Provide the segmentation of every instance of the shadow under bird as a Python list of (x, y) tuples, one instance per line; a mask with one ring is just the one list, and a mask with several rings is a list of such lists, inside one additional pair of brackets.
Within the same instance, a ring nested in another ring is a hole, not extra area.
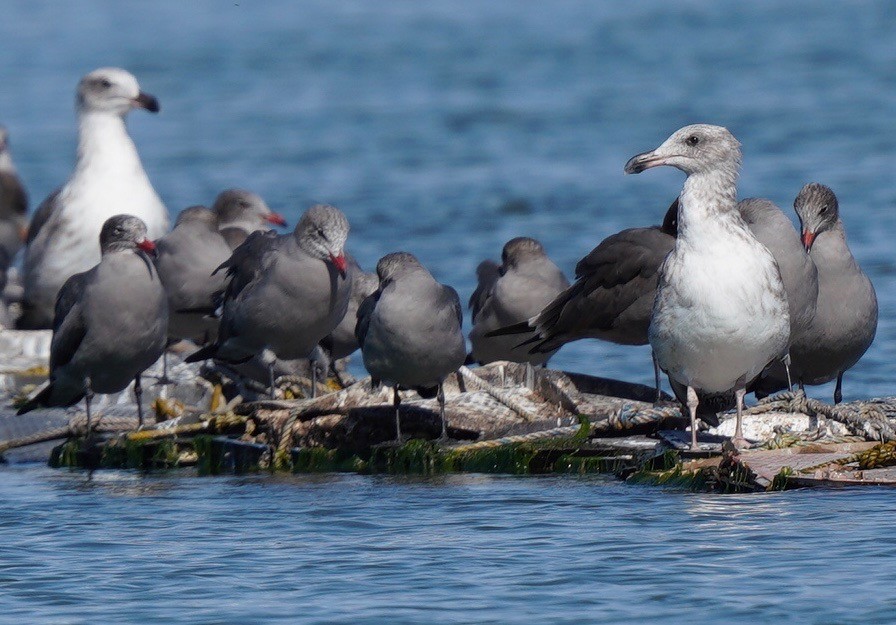
[(634, 156), (625, 166), (625, 173), (638, 173), (660, 165), (676, 167), (687, 175), (679, 200), (678, 234), (673, 248), (662, 265), (648, 335), (656, 360), (671, 380), (686, 387), (686, 402), (691, 416), (692, 448), (697, 449), (696, 422), (698, 392), (723, 393), (734, 390), (738, 413), (734, 444), (743, 445), (742, 421), (743, 401), (747, 386), (774, 360), (785, 356), (789, 347), (790, 323), (787, 296), (775, 259), (750, 231), (737, 208), (736, 183), (741, 161), (740, 143), (723, 127), (699, 124), (677, 130), (657, 149)]
[(273, 232), (256, 232), (249, 236), (216, 271), (226, 270), (228, 280), (223, 297), (223, 309), (217, 341), (188, 356), (186, 362), (194, 362), (211, 358), (232, 363), (244, 363), (260, 354), (269, 368), (272, 394), (275, 361), (310, 357), (321, 340), (335, 329), (347, 311), (351, 292), (351, 277), (348, 273), (343, 249), (349, 232), (349, 223), (340, 209), (327, 205), (315, 205), (306, 211), (291, 234), (279, 235)]
[(542, 244), (533, 238), (519, 237), (507, 242), (503, 247), (501, 266), (489, 260), (483, 261), (477, 269), (478, 285), (469, 301), (473, 325), (469, 336), (472, 344), (471, 359), (482, 364), (503, 360), (534, 365), (544, 365), (557, 350), (532, 350), (526, 342), (535, 335), (535, 330), (529, 329), (528, 333), (491, 336), (489, 332), (520, 323), (524, 323), (539, 313), (559, 293), (570, 286), (568, 280), (547, 255)]
[(28, 232), (23, 277), (24, 286), (23, 313), (17, 324), (26, 330), (51, 327), (56, 294), (70, 275), (88, 270), (99, 261), (96, 239), (105, 221), (126, 206), (129, 213), (144, 221), (150, 239), (158, 239), (168, 230), (168, 213), (146, 175), (136, 148), (126, 129), (125, 117), (133, 108), (141, 108), (155, 113), (159, 111), (158, 99), (141, 91), (134, 76), (120, 68), (101, 68), (84, 76), (77, 87), (77, 102), (79, 137), (75, 169), (68, 181), (45, 200), (34, 213)]
[(89, 433), (91, 416), (91, 403), (94, 393), (112, 394), (122, 391), (134, 380), (140, 426), (143, 422), (141, 374), (161, 357), (166, 344), (168, 312), (166, 295), (149, 254), (154, 251), (154, 243), (147, 237), (146, 226), (138, 217), (120, 214), (107, 220), (100, 233), (101, 261), (89, 270), (70, 277), (60, 289), (55, 308), (50, 355), (50, 374), (48, 383), (36, 392), (17, 413), (22, 414), (43, 406), (70, 406), (85, 398)]
[(5, 127), (0, 126), (0, 293), (6, 287), (7, 271), (24, 242), (27, 229), (28, 196), (24, 186), (19, 177), (8, 146), (8, 133)]
[(818, 292), (816, 312), (807, 332), (793, 342), (790, 353), (794, 378), (802, 384), (817, 385), (836, 379), (834, 402), (839, 403), (842, 399), (842, 374), (857, 363), (873, 342), (878, 324), (878, 303), (874, 287), (853, 256), (848, 246), (836, 196), (830, 188), (817, 183), (810, 183), (803, 187), (793, 204), (800, 221), (802, 241), (818, 273)]
[(452, 287), (438, 283), (413, 254), (398, 252), (383, 256), (376, 265), (380, 288), (364, 300), (359, 310), (356, 332), (366, 368), (375, 384), (382, 382), (392, 387), (396, 424), (396, 440), (401, 441), (399, 389), (413, 389), (426, 398), (437, 396), (439, 404), (443, 439), (447, 438), (443, 380), (464, 365), (466, 349), (462, 328), (462, 310), (458, 294)]
[(212, 206), (212, 210), (218, 217), (220, 232), (232, 251), (246, 240), (251, 233), (269, 229), (270, 225), (287, 226), (286, 221), (282, 215), (272, 211), (260, 196), (252, 192), (242, 189), (227, 189), (217, 196)]

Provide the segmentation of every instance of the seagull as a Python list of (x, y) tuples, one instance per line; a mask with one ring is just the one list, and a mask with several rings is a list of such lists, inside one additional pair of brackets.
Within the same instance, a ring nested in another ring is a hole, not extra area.
[(219, 230), (217, 214), (203, 206), (191, 206), (180, 213), (172, 231), (155, 242), (157, 250), (155, 264), (160, 278), (167, 294), (170, 313), (168, 329), (170, 340), (186, 339), (201, 345), (215, 339), (217, 332), (218, 321), (211, 315), (216, 307), (215, 295), (225, 289), (226, 279), (223, 273), (212, 275), (215, 270), (231, 256), (232, 251)]
[(735, 445), (745, 445), (742, 429), (743, 400), (747, 386), (772, 361), (785, 356), (789, 346), (790, 323), (787, 298), (780, 272), (772, 254), (750, 231), (737, 209), (736, 182), (741, 162), (740, 144), (726, 128), (699, 123), (679, 129), (655, 150), (634, 156), (625, 164), (625, 173), (640, 173), (651, 167), (666, 165), (681, 169), (687, 176), (679, 200), (678, 235), (673, 248), (662, 265), (648, 334), (657, 362), (672, 380), (687, 387), (687, 404), (691, 417), (692, 449), (697, 449), (696, 422), (697, 392), (722, 393), (734, 388), (737, 410)]
[(343, 249), (349, 230), (348, 220), (338, 208), (327, 205), (315, 205), (306, 211), (291, 234), (279, 235), (272, 231), (252, 233), (215, 272), (226, 270), (228, 281), (224, 294), (222, 315), (217, 341), (186, 357), (189, 363), (212, 358), (232, 363), (242, 363), (260, 354), (269, 368), (271, 388), (273, 394), (274, 363), (278, 359), (287, 360), (310, 357), (320, 341), (337, 327), (348, 308), (352, 285)]
[(844, 372), (856, 364), (873, 342), (876, 333), (878, 318), (878, 303), (874, 287), (853, 256), (848, 246), (836, 195), (829, 187), (811, 182), (803, 187), (793, 204), (800, 221), (802, 242), (817, 270), (818, 278), (818, 296), (816, 313), (808, 331), (793, 343), (791, 350), (793, 371), (800, 384), (817, 385), (836, 379), (834, 403), (842, 402), (842, 380)]
[(247, 190), (234, 188), (223, 191), (217, 196), (212, 206), (212, 211), (216, 213), (219, 223), (219, 228), (223, 237), (232, 250), (239, 246), (252, 232), (268, 229), (268, 224), (280, 226), (286, 226), (286, 221), (282, 215), (272, 211), (260, 196)]
[(134, 76), (120, 68), (101, 68), (81, 78), (77, 91), (79, 136), (76, 166), (69, 180), (42, 203), (34, 214), (28, 233), (24, 269), (24, 288), (23, 315), (19, 322), (20, 328), (31, 329), (50, 327), (53, 317), (54, 301), (61, 286), (71, 275), (88, 270), (100, 260), (95, 241), (105, 221), (125, 208), (146, 223), (149, 239), (158, 239), (168, 230), (168, 213), (146, 175), (135, 146), (126, 129), (124, 116), (135, 107), (158, 113), (160, 107), (156, 98), (141, 91)]
[(526, 321), (537, 314), (559, 293), (569, 287), (569, 283), (561, 271), (547, 255), (541, 243), (534, 238), (518, 237), (507, 242), (502, 249), (502, 262), (499, 267), (489, 260), (481, 263), (477, 271), (479, 280), (477, 288), (469, 300), (469, 307), (472, 313), (473, 327), (469, 335), (472, 345), (471, 358), (481, 364), (502, 360), (537, 365), (545, 364), (556, 350), (533, 352), (525, 342), (535, 334), (531, 330), (528, 335), (487, 336), (490, 331)]
[(378, 290), (364, 300), (359, 310), (356, 331), (364, 362), (374, 384), (382, 382), (392, 386), (396, 425), (396, 441), (401, 442), (399, 389), (414, 389), (423, 397), (438, 397), (442, 429), (441, 440), (447, 439), (443, 379), (463, 365), (466, 357), (466, 349), (462, 326), (462, 310), (458, 294), (452, 287), (439, 284), (413, 254), (397, 251), (381, 258), (376, 267), (379, 283)]
[(166, 344), (168, 309), (166, 295), (149, 255), (155, 248), (141, 219), (130, 215), (116, 215), (105, 221), (100, 234), (101, 261), (90, 270), (71, 276), (60, 289), (55, 308), (51, 346), (49, 381), (18, 410), (19, 415), (44, 406), (70, 406), (85, 398), (88, 435), (90, 431), (91, 403), (94, 393), (110, 394), (122, 391), (133, 380), (141, 428), (143, 424), (141, 373), (161, 357)]

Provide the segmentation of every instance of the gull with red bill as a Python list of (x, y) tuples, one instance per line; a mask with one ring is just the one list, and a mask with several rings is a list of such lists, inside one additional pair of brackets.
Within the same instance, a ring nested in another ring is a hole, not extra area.
[(46, 199), (35, 212), (28, 229), (23, 276), (24, 289), (23, 314), (18, 323), (22, 329), (50, 328), (53, 319), (55, 298), (63, 283), (72, 275), (88, 270), (100, 260), (96, 239), (105, 221), (125, 209), (144, 222), (150, 239), (157, 239), (167, 232), (169, 223), (167, 210), (153, 188), (144, 170), (136, 148), (126, 129), (125, 116), (138, 107), (154, 113), (160, 110), (158, 99), (142, 91), (134, 75), (120, 68), (102, 68), (89, 73), (81, 79), (77, 89), (77, 103), (79, 134), (76, 166), (69, 180)]
[(167, 337), (168, 307), (165, 292), (153, 263), (145, 253), (154, 253), (155, 245), (147, 236), (146, 226), (139, 218), (129, 215), (116, 215), (105, 221), (100, 234), (101, 261), (90, 270), (71, 276), (60, 289), (54, 316), (50, 358), (50, 374), (48, 382), (34, 393), (17, 413), (22, 414), (40, 407), (70, 406), (85, 398), (89, 434), (91, 417), (91, 402), (95, 393), (111, 394), (123, 391), (133, 380), (138, 409), (139, 424), (143, 425), (141, 374), (162, 356)]
[(223, 310), (216, 342), (187, 357), (189, 363), (211, 358), (227, 362), (240, 364), (259, 354), (269, 367), (272, 394), (275, 359), (287, 360), (310, 357), (318, 342), (333, 331), (345, 315), (351, 294), (352, 273), (348, 273), (344, 251), (350, 224), (338, 208), (327, 205), (315, 205), (306, 211), (291, 234), (279, 235), (272, 231), (252, 233), (215, 272), (225, 270), (229, 279), (224, 293)]
[(794, 202), (794, 207), (800, 221), (802, 241), (818, 272), (818, 296), (815, 317), (805, 336), (795, 340), (791, 348), (792, 371), (795, 378), (801, 384), (817, 385), (836, 379), (834, 402), (839, 403), (842, 399), (842, 380), (844, 372), (856, 364), (873, 342), (876, 333), (878, 318), (878, 304), (874, 287), (850, 251), (840, 216), (838, 199), (831, 189), (818, 183), (810, 183), (803, 187)]
[(216, 213), (218, 219), (220, 232), (232, 250), (239, 246), (252, 232), (269, 229), (269, 225), (286, 226), (287, 222), (283, 216), (271, 210), (263, 199), (255, 193), (244, 189), (232, 188), (221, 192), (216, 198), (212, 206), (212, 211)]
[(747, 386), (771, 361), (785, 357), (789, 344), (790, 326), (787, 296), (776, 261), (768, 249), (755, 238), (737, 209), (736, 184), (741, 162), (740, 144), (726, 128), (701, 124), (681, 128), (656, 149), (633, 157), (625, 166), (625, 173), (637, 173), (662, 165), (675, 167), (687, 175), (679, 200), (678, 233), (675, 244), (662, 265), (648, 335), (658, 364), (669, 376), (671, 381), (685, 386), (691, 420), (692, 448), (697, 450), (696, 417), (699, 393), (724, 393), (734, 389), (737, 406), (736, 445), (745, 445), (742, 429), (743, 400)]

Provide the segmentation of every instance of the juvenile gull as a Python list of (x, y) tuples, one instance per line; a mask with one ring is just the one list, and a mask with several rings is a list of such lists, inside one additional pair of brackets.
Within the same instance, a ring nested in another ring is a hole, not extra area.
[(655, 150), (634, 156), (625, 166), (626, 173), (639, 173), (652, 167), (668, 164), (688, 174), (679, 199), (678, 232), (674, 247), (662, 265), (648, 336), (658, 364), (676, 382), (687, 387), (687, 403), (691, 418), (692, 448), (697, 449), (696, 424), (697, 392), (722, 393), (734, 389), (737, 407), (736, 445), (744, 444), (741, 420), (746, 386), (774, 359), (784, 357), (788, 348), (790, 325), (786, 292), (774, 257), (752, 234), (737, 209), (736, 182), (741, 160), (740, 145), (725, 127), (702, 125), (687, 126), (677, 131)]
[(307, 210), (291, 234), (278, 235), (272, 231), (252, 233), (216, 271), (226, 269), (229, 280), (225, 291), (217, 341), (190, 355), (186, 360), (190, 362), (213, 358), (232, 363), (244, 362), (260, 354), (268, 365), (272, 392), (275, 359), (309, 358), (320, 340), (333, 331), (345, 315), (351, 294), (351, 276), (346, 273), (347, 266), (343, 250), (349, 230), (348, 221), (339, 209), (326, 205), (316, 205)]
[(0, 293), (6, 286), (6, 273), (9, 267), (23, 243), (26, 230), (28, 202), (27, 193), (19, 177), (8, 148), (8, 131), (0, 125)]
[(154, 266), (147, 253), (154, 251), (154, 245), (146, 236), (146, 227), (140, 219), (129, 215), (118, 215), (107, 220), (100, 233), (101, 261), (90, 270), (71, 276), (61, 288), (56, 302), (51, 345), (49, 382), (17, 412), (21, 414), (42, 406), (70, 406), (85, 398), (89, 433), (93, 393), (120, 393), (133, 379), (141, 427), (143, 423), (141, 373), (161, 357), (166, 344), (167, 328), (167, 300)]
[(212, 275), (216, 269), (229, 258), (232, 252), (218, 229), (218, 220), (215, 213), (203, 206), (193, 206), (183, 210), (178, 217), (173, 230), (156, 242), (157, 254), (155, 265), (167, 295), (170, 314), (168, 327), (169, 337), (174, 340), (185, 339), (201, 344), (215, 339), (218, 321), (211, 315), (215, 308), (215, 294), (224, 291), (226, 278), (223, 272)]
[(539, 313), (559, 293), (570, 286), (562, 272), (549, 258), (540, 242), (529, 237), (518, 237), (507, 242), (502, 249), (502, 262), (500, 266), (485, 260), (477, 269), (478, 285), (469, 301), (473, 324), (470, 334), (472, 359), (482, 364), (501, 360), (538, 365), (546, 363), (556, 350), (532, 351), (529, 345), (523, 344), (536, 333), (532, 330), (525, 334), (489, 336), (488, 332), (526, 321)]
[(878, 304), (874, 287), (853, 256), (847, 243), (843, 224), (839, 216), (839, 202), (831, 189), (818, 183), (810, 183), (803, 187), (793, 204), (801, 224), (802, 240), (818, 272), (818, 289), (817, 310), (808, 332), (795, 341), (791, 349), (792, 371), (801, 384), (821, 384), (837, 378), (834, 403), (842, 401), (842, 380), (844, 372), (856, 364), (873, 342), (876, 333), (878, 318)]
[(156, 112), (160, 109), (156, 98), (141, 91), (135, 77), (120, 68), (103, 68), (86, 75), (78, 84), (77, 99), (79, 135), (76, 167), (69, 180), (45, 200), (34, 214), (28, 234), (24, 268), (24, 288), (23, 315), (19, 322), (21, 328), (31, 329), (51, 326), (56, 293), (67, 278), (90, 268), (100, 260), (95, 240), (107, 219), (124, 209), (145, 222), (150, 240), (161, 237), (168, 229), (167, 211), (150, 183), (125, 125), (125, 117), (134, 107)]
[(414, 389), (423, 397), (438, 397), (443, 439), (447, 438), (444, 391), (442, 385), (444, 378), (459, 368), (465, 361), (466, 349), (462, 328), (462, 312), (459, 297), (454, 289), (436, 281), (411, 253), (397, 252), (385, 256), (376, 264), (380, 287), (363, 302), (359, 310), (356, 331), (365, 366), (375, 383), (383, 382), (393, 387), (397, 441), (401, 441), (399, 389)]
[(211, 210), (217, 214), (220, 232), (232, 250), (239, 246), (252, 232), (268, 229), (269, 225), (285, 226), (286, 222), (281, 214), (273, 212), (259, 195), (243, 189), (229, 189), (221, 192), (216, 198)]

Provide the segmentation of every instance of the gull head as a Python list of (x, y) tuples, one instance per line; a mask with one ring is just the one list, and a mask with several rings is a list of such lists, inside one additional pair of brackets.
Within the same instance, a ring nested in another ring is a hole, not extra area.
[(802, 188), (794, 201), (794, 208), (800, 221), (802, 242), (807, 252), (811, 250), (812, 245), (819, 234), (834, 227), (839, 222), (839, 205), (837, 197), (829, 187), (818, 183), (809, 183)]
[(212, 210), (217, 214), (222, 228), (239, 226), (248, 231), (267, 228), (271, 224), (285, 227), (286, 222), (283, 216), (271, 210), (264, 200), (258, 195), (247, 190), (234, 188), (223, 191), (216, 197)]
[(511, 267), (516, 267), (530, 260), (541, 259), (545, 257), (545, 251), (541, 243), (535, 239), (527, 237), (517, 237), (507, 242), (504, 246), (502, 252), (502, 273)]
[(378, 262), (376, 268), (377, 275), (379, 279), (381, 288), (401, 275), (410, 272), (424, 268), (419, 261), (413, 254), (406, 252), (393, 252), (382, 257)]
[(330, 262), (344, 278), (347, 270), (347, 263), (344, 251), (344, 247), (349, 231), (349, 223), (343, 212), (334, 206), (320, 204), (311, 207), (305, 212), (294, 230), (294, 235), (298, 242), (300, 247), (313, 257)]
[(141, 250), (148, 253), (154, 254), (155, 248), (154, 242), (147, 238), (147, 229), (145, 224), (140, 218), (130, 215), (117, 215), (110, 218), (103, 224), (100, 235), (100, 247), (103, 254), (110, 252), (128, 250)]
[(83, 77), (79, 83), (77, 91), (77, 105), (79, 112), (105, 112), (125, 116), (132, 108), (142, 108), (154, 113), (160, 110), (158, 100), (153, 96), (141, 91), (136, 78), (126, 70), (108, 67), (95, 70)]
[(740, 144), (725, 127), (703, 124), (696, 124), (684, 127), (675, 132), (655, 150), (639, 154), (631, 158), (624, 167), (625, 173), (640, 173), (650, 168), (665, 165), (677, 168), (689, 175), (708, 172), (719, 169), (731, 170), (736, 174), (740, 167), (741, 161)]
[(182, 224), (189, 223), (204, 224), (210, 231), (217, 232), (219, 226), (218, 217), (215, 212), (202, 205), (194, 205), (182, 210), (178, 216), (174, 227), (176, 228)]

